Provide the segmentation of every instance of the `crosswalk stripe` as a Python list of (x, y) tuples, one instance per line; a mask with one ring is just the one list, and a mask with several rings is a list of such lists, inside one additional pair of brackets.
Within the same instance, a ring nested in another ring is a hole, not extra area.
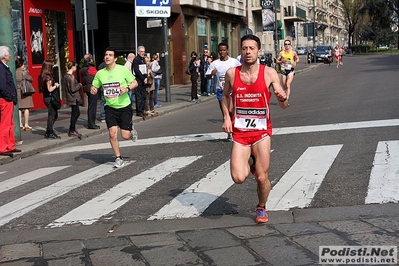
[(373, 164), (373, 167), (371, 172), (367, 195), (365, 201), (366, 204), (376, 203), (399, 202), (399, 141), (382, 141), (378, 143)]
[(103, 216), (108, 214), (117, 209), (153, 185), (162, 180), (171, 174), (176, 172), (202, 157), (200, 156), (190, 156), (188, 157), (182, 157), (172, 158), (145, 171), (119, 184), (102, 194), (96, 197), (75, 209), (48, 225), (48, 227), (60, 227), (67, 224), (71, 224), (80, 223), (86, 225), (92, 224)]
[(230, 174), (230, 161), (227, 161), (199, 181), (193, 184), (176, 197), (147, 220), (184, 218), (196, 217), (202, 214), (208, 206), (226, 191), (230, 187), (234, 184)]
[(71, 166), (61, 166), (57, 167), (48, 167), (35, 170), (21, 175), (4, 181), (0, 183), (0, 193), (6, 191), (24, 184), (35, 180), (45, 176), (56, 172), (64, 169)]
[[(1, 226), (16, 218), (21, 216), (38, 207), (56, 198), (65, 194), (78, 187), (97, 179), (121, 168), (113, 168), (113, 163), (108, 162), (62, 180), (48, 186), (26, 195), (0, 207), (0, 226)], [(126, 166), (132, 162), (125, 162)]]
[(297, 207), (303, 208), (308, 206), (313, 198), (321, 183), (343, 145), (331, 145), (329, 146), (325, 146), (309, 147), (280, 180), (272, 189), (269, 195), (267, 206), (267, 210), (289, 210), (290, 208)]
[(5, 172), (0, 172), (0, 174), (7, 173)]
[[(306, 133), (319, 132), (367, 128), (399, 126), (399, 119), (388, 119), (386, 120), (377, 120), (357, 122), (341, 123), (318, 125), (293, 127), (273, 128), (273, 135), (280, 135)], [(140, 139), (136, 142), (128, 141), (120, 141), (120, 147), (141, 146), (174, 143), (205, 141), (226, 139), (226, 133), (222, 132), (218, 132), (216, 133), (193, 134), (177, 136), (170, 136), (144, 139)], [(109, 149), (111, 144), (107, 143), (101, 143), (88, 145), (84, 145), (53, 150), (45, 153), (46, 155), (75, 152), (81, 152), (94, 150)]]

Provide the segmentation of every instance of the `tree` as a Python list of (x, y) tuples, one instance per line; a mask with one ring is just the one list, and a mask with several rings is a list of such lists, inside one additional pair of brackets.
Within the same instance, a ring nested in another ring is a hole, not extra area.
[(390, 7), (393, 11), (393, 21), (396, 27), (395, 31), (397, 32), (397, 47), (399, 47), (399, 0), (391, 0), (390, 3)]
[(357, 25), (362, 15), (359, 11), (360, 11), (364, 4), (364, 0), (340, 0), (343, 10), (345, 19), (347, 20), (348, 24), (347, 24), (348, 40), (348, 47), (351, 48), (351, 45), (354, 41), (354, 33)]
[(363, 39), (373, 42), (377, 48), (381, 44), (385, 45), (393, 42), (395, 38), (394, 33), (392, 30), (394, 15), (393, 11), (391, 7), (391, 0), (366, 0), (364, 5), (360, 12), (368, 16), (369, 18), (368, 22), (362, 32)]

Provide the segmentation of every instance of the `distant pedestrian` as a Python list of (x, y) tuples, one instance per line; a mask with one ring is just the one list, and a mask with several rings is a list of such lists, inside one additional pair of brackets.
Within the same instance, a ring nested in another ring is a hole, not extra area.
[(155, 110), (154, 109), (154, 92), (155, 88), (154, 83), (154, 78), (153, 78), (150, 66), (151, 61), (149, 57), (145, 57), (144, 59), (147, 67), (147, 75), (146, 94), (145, 109), (145, 113), (146, 115), (150, 115), (154, 114)]
[(64, 76), (62, 82), (62, 86), (65, 90), (66, 96), (65, 94), (66, 102), (71, 108), (71, 113), (70, 124), (68, 134), (69, 137), (79, 137), (83, 136), (76, 130), (76, 122), (80, 115), (80, 111), (79, 106), (82, 102), (82, 100), (80, 92), (83, 87), (81, 83), (78, 83), (74, 75), (73, 75), (76, 71), (77, 67), (77, 63), (73, 61), (69, 61), (66, 65), (67, 72)]
[(199, 68), (200, 75), (200, 79), (201, 85), (200, 89), (201, 93), (202, 96), (206, 96), (208, 95), (207, 90), (207, 83), (208, 79), (206, 77), (205, 72), (206, 74), (205, 66), (208, 60), (209, 55), (209, 51), (208, 49), (204, 49), (202, 54), (199, 59), (200, 59), (200, 70)]
[(96, 116), (97, 108), (98, 94), (91, 94), (90, 90), (93, 79), (97, 72), (93, 59), (93, 56), (90, 54), (86, 54), (84, 57), (84, 64), (81, 70), (82, 83), (86, 94), (88, 98), (87, 117), (87, 129), (100, 129), (100, 126), (96, 125)]
[(188, 69), (190, 74), (191, 88), (191, 102), (193, 103), (197, 103), (199, 102), (198, 95), (198, 79), (200, 75), (199, 71), (200, 65), (200, 61), (197, 57), (197, 53), (193, 51), (192, 50), (190, 57), (190, 59)]
[[(99, 89), (100, 99), (100, 121), (103, 123), (105, 123), (105, 100), (103, 88), (102, 87)], [(98, 66), (97, 70), (100, 70), (106, 67), (106, 66), (105, 62), (103, 62)], [(132, 102), (132, 98), (130, 93), (129, 91), (129, 95)]]
[(150, 65), (151, 72), (154, 79), (154, 108), (160, 108), (162, 105), (161, 106), (158, 102), (158, 93), (160, 88), (160, 84), (162, 77), (162, 70), (160, 65), (159, 64), (159, 56), (156, 54), (155, 53), (152, 57), (152, 61)]
[(14, 84), (13, 76), (7, 64), (10, 60), (10, 56), (11, 57), (9, 48), (6, 46), (0, 46), (0, 113), (0, 155), (12, 156), (14, 152), (20, 152), (21, 150), (15, 148), (14, 121), (13, 117), (14, 105), (16, 105), (18, 100), (17, 96), (17, 92), (16, 88)]
[(28, 82), (32, 82), (33, 78), (29, 74), (22, 58), (18, 57), (15, 61), (16, 72), (17, 93), (18, 97), (19, 119), (20, 129), (26, 131), (32, 130), (32, 126), (29, 126), (29, 121), (30, 109), (34, 107), (33, 100), (31, 95), (26, 96), (21, 94), (21, 83), (23, 79), (27, 80)]
[(50, 139), (56, 139), (61, 138), (54, 132), (53, 128), (54, 124), (58, 117), (58, 111), (61, 106), (60, 91), (60, 87), (59, 83), (55, 82), (54, 78), (54, 74), (53, 70), (54, 64), (51, 60), (45, 60), (42, 64), (41, 72), (38, 78), (39, 82), (39, 92), (43, 94), (43, 99), (48, 111), (47, 126), (45, 134), (45, 138)]
[(340, 51), (340, 49), (338, 45), (337, 44), (334, 50), (334, 55), (336, 63), (336, 68), (339, 68), (341, 56)]
[[(133, 69), (132, 67), (133, 61), (135, 57), (135, 54), (133, 53), (129, 53), (127, 57), (127, 60), (125, 64), (123, 65), (129, 69), (129, 71), (133, 73)], [(129, 92), (129, 97), (131, 101), (131, 107), (133, 107), (134, 91), (134, 90), (130, 91)]]
[(144, 121), (146, 116), (145, 112), (146, 90), (147, 79), (148, 77), (147, 70), (147, 65), (146, 65), (144, 60), (145, 54), (145, 47), (143, 46), (139, 46), (138, 49), (137, 55), (134, 59), (133, 62), (133, 66), (134, 74), (138, 83), (138, 87), (135, 91), (136, 109), (136, 115), (141, 117)]

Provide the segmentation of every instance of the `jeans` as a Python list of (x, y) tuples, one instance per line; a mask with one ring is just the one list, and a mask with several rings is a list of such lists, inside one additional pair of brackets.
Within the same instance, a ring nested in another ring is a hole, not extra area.
[(213, 92), (211, 90), (212, 80), (210, 79), (208, 80), (207, 79), (207, 84), (206, 84), (207, 86), (206, 93), (207, 91), (208, 95)]
[(44, 100), (45, 105), (47, 106), (48, 112), (47, 124), (46, 133), (49, 134), (53, 133), (53, 128), (54, 124), (58, 117), (58, 110), (54, 109), (51, 103), (51, 97), (45, 97)]
[(157, 96), (160, 86), (160, 84), (161, 78), (154, 78), (154, 84), (155, 88), (154, 93), (154, 105), (157, 105), (158, 104), (157, 100)]

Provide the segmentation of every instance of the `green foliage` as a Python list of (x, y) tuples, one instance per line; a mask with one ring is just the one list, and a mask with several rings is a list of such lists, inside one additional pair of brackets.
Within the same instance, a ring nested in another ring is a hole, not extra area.
[(117, 59), (116, 64), (123, 65), (127, 62), (126, 61), (123, 56), (119, 56)]
[(371, 49), (371, 45), (359, 44), (361, 45), (352, 45), (351, 50), (352, 48), (352, 52), (357, 53), (368, 53)]

